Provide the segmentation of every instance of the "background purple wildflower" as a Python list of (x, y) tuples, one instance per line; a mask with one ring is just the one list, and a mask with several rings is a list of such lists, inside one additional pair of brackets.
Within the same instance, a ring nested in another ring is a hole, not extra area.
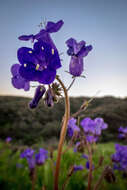
[(72, 118), (68, 121), (68, 127), (67, 132), (69, 137), (72, 137), (75, 132), (79, 133), (80, 132), (80, 128), (76, 125), (76, 119)]
[(84, 131), (84, 135), (86, 136), (86, 140), (90, 143), (96, 142), (98, 139), (98, 138), (101, 134), (102, 130), (104, 130), (108, 127), (106, 123), (105, 124), (102, 118), (96, 118), (93, 120), (90, 118), (86, 118), (82, 120), (81, 123), (80, 123)]
[(85, 168), (81, 165), (74, 165), (74, 172), (80, 171), (84, 169)]
[(116, 152), (113, 154), (111, 158), (113, 163), (114, 163), (114, 169), (124, 171), (122, 172), (127, 172), (127, 146), (118, 144), (115, 144), (115, 148)]
[(12, 138), (11, 137), (7, 137), (5, 140), (6, 144), (7, 143), (11, 142)]
[(127, 138), (127, 127), (122, 127), (122, 126), (117, 130), (121, 133), (118, 135), (118, 138), (123, 139)]
[(41, 165), (44, 164), (45, 161), (48, 157), (48, 151), (44, 149), (40, 148), (39, 153), (38, 152), (35, 156), (35, 160), (37, 165)]

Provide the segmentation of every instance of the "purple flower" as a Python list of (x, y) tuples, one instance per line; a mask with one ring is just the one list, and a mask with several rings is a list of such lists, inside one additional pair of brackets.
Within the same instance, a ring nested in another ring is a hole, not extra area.
[(49, 88), (46, 93), (46, 95), (44, 101), (45, 105), (49, 107), (53, 107), (54, 105), (54, 98), (52, 89)]
[(93, 120), (90, 118), (86, 118), (82, 120), (81, 123), (80, 123), (84, 131), (85, 137), (86, 135), (86, 140), (90, 143), (96, 142), (98, 139), (98, 138), (101, 134), (102, 130), (105, 130), (107, 127), (107, 125), (102, 118), (96, 118)]
[[(104, 122), (103, 118), (95, 118), (94, 121), (97, 127), (98, 128), (102, 130), (107, 129), (108, 125), (105, 123)], [(97, 134), (97, 131), (96, 132)]]
[(121, 127), (117, 130), (121, 133), (118, 135), (118, 138), (123, 139), (127, 138), (127, 127), (123, 128), (124, 127)]
[(34, 150), (29, 148), (27, 149), (22, 153), (21, 153), (20, 157), (22, 158), (26, 158), (28, 163), (29, 169), (31, 170), (35, 168), (35, 160), (33, 156), (34, 154)]
[(37, 81), (40, 83), (45, 84), (49, 84), (53, 82), (55, 78), (56, 74), (56, 70), (61, 67), (61, 64), (57, 49), (53, 49), (50, 45), (42, 41), (39, 41), (34, 44), (34, 49), (23, 47), (18, 50), (18, 59), (20, 63), (19, 73), (21, 76), (23, 78), (28, 81)]
[(82, 73), (84, 68), (82, 67), (84, 67), (83, 64), (83, 57), (87, 56), (89, 52), (90, 51), (92, 50), (92, 46), (91, 45), (87, 46), (86, 45), (85, 41), (80, 41), (78, 44), (77, 41), (75, 39), (71, 38), (67, 40), (66, 43), (69, 49), (68, 48), (67, 53), (70, 57), (71, 55), (71, 58), (69, 68), (70, 74), (72, 74), (74, 76), (80, 76)]
[(27, 158), (28, 164), (30, 170), (35, 168), (35, 160), (32, 156), (32, 158)]
[(126, 135), (125, 134), (121, 134), (121, 132), (118, 136), (119, 139), (125, 139), (126, 137)]
[[(90, 165), (88, 160), (86, 163), (86, 169), (88, 169), (89, 171)], [(92, 165), (92, 170), (94, 170), (94, 165)]]
[(116, 151), (112, 156), (111, 158), (114, 164), (114, 169), (120, 170), (124, 172), (127, 172), (127, 146), (116, 144), (115, 143), (115, 147)]
[(82, 158), (83, 158), (87, 160), (88, 160), (88, 155), (84, 154), (83, 153)]
[(46, 90), (44, 86), (40, 85), (36, 88), (36, 89), (34, 97), (30, 103), (29, 102), (29, 107), (32, 108), (36, 108), (40, 100), (44, 94)]
[(7, 137), (5, 140), (6, 143), (8, 143), (13, 139), (11, 137)]
[(30, 85), (28, 80), (27, 80), (22, 77), (21, 76), (19, 73), (20, 65), (18, 64), (14, 64), (13, 66), (12, 64), (11, 70), (12, 76), (13, 74), (12, 80), (12, 84), (15, 88), (20, 89), (25, 89), (23, 90), (28, 91), (30, 89)]
[(22, 158), (31, 158), (33, 156), (34, 152), (34, 150), (30, 148), (25, 149), (27, 150), (23, 150), (25, 151), (21, 153), (20, 156)]
[(40, 32), (34, 35), (33, 34), (29, 35), (23, 35), (18, 38), (21, 40), (27, 41), (30, 40), (34, 41), (35, 40), (42, 41), (46, 43), (48, 43), (54, 48), (56, 48), (54, 43), (53, 42), (53, 41), (50, 36), (50, 33), (58, 32), (64, 23), (62, 20), (59, 21), (55, 23), (50, 21), (48, 22), (47, 23), (46, 28), (41, 30), (40, 31)]
[(93, 143), (97, 141), (98, 139), (99, 138), (91, 135), (87, 135), (86, 138), (87, 141), (92, 144)]
[(84, 169), (85, 168), (81, 165), (74, 165), (74, 172), (76, 172)]
[(95, 125), (94, 121), (90, 118), (85, 118), (80, 122), (82, 123), (80, 123), (86, 135), (87, 134), (94, 134), (95, 132)]
[(17, 54), (18, 59), (20, 64), (14, 64), (11, 69), (12, 75), (12, 84), (15, 88), (20, 89), (24, 89), (25, 91), (29, 90), (30, 86), (30, 81), (36, 81), (42, 84), (51, 84), (54, 80), (56, 76), (56, 73), (57, 69), (61, 67), (61, 62), (60, 60), (58, 51), (50, 36), (50, 33), (56, 32), (61, 28), (63, 24), (63, 23), (62, 19), (56, 23), (50, 22), (47, 23), (46, 28), (41, 30), (40, 32), (35, 35), (31, 34), (32, 35), (24, 35), (19, 37), (20, 40), (33, 40), (31, 41), (38, 40), (33, 44), (33, 48), (23, 47), (19, 48)]
[(35, 156), (36, 163), (37, 165), (41, 165), (44, 164), (45, 161), (48, 157), (48, 151), (42, 148), (40, 148), (39, 153), (38, 152)]
[(76, 125), (76, 119), (72, 118), (70, 119), (69, 119), (68, 123), (68, 127), (67, 132), (69, 137), (72, 137), (75, 132), (79, 133), (80, 132), (80, 128)]

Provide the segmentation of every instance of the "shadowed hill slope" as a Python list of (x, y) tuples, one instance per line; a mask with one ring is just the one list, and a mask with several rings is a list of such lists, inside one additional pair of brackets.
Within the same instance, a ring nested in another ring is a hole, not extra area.
[[(41, 101), (37, 109), (32, 110), (28, 108), (28, 104), (30, 100), (29, 98), (8, 96), (0, 96), (0, 138), (5, 139), (5, 137), (10, 136), (17, 142), (20, 144), (32, 144), (42, 140), (48, 140), (59, 137), (60, 125), (61, 120), (64, 113), (64, 102), (62, 98), (58, 103), (52, 109), (46, 107)], [(120, 125), (127, 126), (127, 98), (123, 99), (111, 97), (104, 97), (100, 98), (95, 98), (91, 103), (85, 112), (81, 112), (81, 118), (86, 117), (90, 117), (94, 118), (97, 117), (101, 117), (109, 124), (108, 130), (104, 131), (101, 141), (107, 141), (116, 140), (118, 133), (117, 131)], [(74, 98), (70, 98), (71, 104), (71, 113), (75, 113), (78, 110), (85, 99), (90, 99), (87, 97), (80, 97)]]

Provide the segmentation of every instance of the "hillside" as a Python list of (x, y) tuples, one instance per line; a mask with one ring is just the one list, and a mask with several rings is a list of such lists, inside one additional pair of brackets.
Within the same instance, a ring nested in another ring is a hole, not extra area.
[[(0, 96), (0, 138), (5, 140), (5, 137), (10, 136), (19, 144), (28, 144), (30, 145), (38, 142), (43, 140), (52, 141), (52, 139), (56, 139), (59, 137), (60, 125), (61, 120), (64, 113), (64, 102), (62, 98), (58, 103), (52, 109), (46, 107), (41, 101), (37, 109), (31, 110), (27, 107), (30, 100), (29, 98), (19, 97), (4, 96)], [(84, 117), (88, 117), (88, 116), (93, 118), (98, 117), (103, 117), (105, 121), (109, 124), (108, 130), (103, 133), (102, 141), (116, 141), (118, 133), (117, 130), (120, 126), (127, 126), (127, 98), (123, 99), (111, 97), (103, 97), (101, 98), (95, 98), (91, 103), (87, 110), (81, 114), (81, 118)], [(84, 100), (89, 98), (87, 97), (80, 97), (74, 98), (70, 98), (71, 104), (71, 113), (75, 113), (79, 108)]]

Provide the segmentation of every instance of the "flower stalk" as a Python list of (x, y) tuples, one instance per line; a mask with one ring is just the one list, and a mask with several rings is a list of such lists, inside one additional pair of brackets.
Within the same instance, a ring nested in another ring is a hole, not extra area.
[(62, 149), (66, 134), (68, 121), (70, 116), (70, 104), (68, 95), (67, 90), (63, 83), (60, 79), (59, 76), (56, 76), (57, 81), (59, 82), (63, 89), (65, 97), (65, 111), (64, 120), (62, 126), (61, 132), (60, 134), (60, 138), (58, 146), (58, 151), (56, 163), (55, 175), (54, 180), (54, 190), (58, 190), (59, 187), (58, 186), (59, 177), (60, 169), (60, 164), (62, 152)]
[(88, 181), (88, 188), (86, 189), (91, 190), (92, 176), (92, 168), (93, 170), (92, 165), (92, 152), (91, 147), (89, 143), (87, 143), (87, 145), (89, 156), (89, 168)]

